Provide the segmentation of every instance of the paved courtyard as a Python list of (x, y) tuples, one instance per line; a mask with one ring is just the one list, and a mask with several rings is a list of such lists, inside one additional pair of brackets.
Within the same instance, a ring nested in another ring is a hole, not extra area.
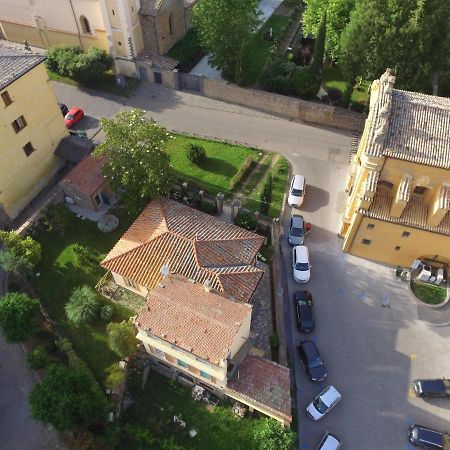
[[(312, 292), (315, 303), (317, 327), (312, 337), (297, 332), (292, 295), (295, 290), (303, 287), (292, 282), (291, 249), (284, 238), (282, 243), (287, 279), (287, 325), (291, 327), (291, 350), (301, 340), (309, 337), (316, 341), (328, 368), (328, 376), (322, 384), (308, 381), (294, 349), (296, 383), (298, 387), (298, 397), (301, 450), (313, 450), (326, 430), (333, 432), (343, 440), (343, 448), (351, 450), (387, 450), (408, 449), (407, 433), (408, 425), (413, 422), (445, 430), (450, 428), (450, 402), (442, 400), (425, 401), (415, 398), (410, 391), (412, 379), (423, 377), (450, 376), (450, 328), (432, 326), (422, 320), (421, 309), (411, 297), (405, 283), (395, 280), (395, 269), (341, 253), (342, 241), (337, 237), (340, 215), (345, 199), (344, 187), (348, 164), (348, 150), (341, 149), (333, 155), (328, 151), (328, 161), (320, 160), (319, 155), (290, 155), (294, 172), (307, 175), (308, 188), (305, 203), (299, 213), (312, 223), (313, 227), (306, 240), (311, 256), (311, 280), (305, 287)], [(333, 384), (343, 395), (343, 400), (321, 422), (314, 422), (306, 416), (305, 409), (312, 398), (329, 384)], [(287, 230), (290, 208), (286, 208), (285, 233)]]

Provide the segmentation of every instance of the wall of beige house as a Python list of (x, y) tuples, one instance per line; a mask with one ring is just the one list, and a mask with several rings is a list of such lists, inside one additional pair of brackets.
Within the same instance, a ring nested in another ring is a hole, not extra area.
[(123, 276), (113, 272), (111, 272), (112, 275), (116, 284), (137, 294), (145, 298), (146, 297), (148, 293), (148, 289), (144, 286), (140, 285), (132, 280), (127, 279), (123, 277)]
[[(427, 257), (431, 259), (436, 258), (437, 260), (450, 262), (450, 236), (380, 220), (367, 217), (361, 217), (361, 221), (357, 230), (348, 252), (354, 255), (374, 260), (395, 266), (410, 267), (413, 261), (422, 257)], [(410, 234), (405, 237), (403, 235), (404, 231)]]

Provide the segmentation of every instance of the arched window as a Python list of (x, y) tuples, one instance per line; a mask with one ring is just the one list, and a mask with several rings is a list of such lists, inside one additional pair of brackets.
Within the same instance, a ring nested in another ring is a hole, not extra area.
[(169, 17), (169, 30), (171, 36), (173, 33), (173, 27), (172, 18), (172, 14), (170, 14)]
[(91, 34), (91, 31), (89, 23), (86, 17), (82, 15), (81, 17), (80, 15), (80, 22), (83, 33), (87, 34)]

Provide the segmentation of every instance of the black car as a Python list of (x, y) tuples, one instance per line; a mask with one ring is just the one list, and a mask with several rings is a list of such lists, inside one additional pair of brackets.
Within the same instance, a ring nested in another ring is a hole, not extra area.
[(68, 109), (68, 108), (65, 104), (59, 103), (60, 109), (63, 116), (65, 117), (69, 110)]
[(429, 379), (417, 380), (413, 381), (414, 391), (418, 397), (450, 397), (450, 380), (444, 378), (440, 379)]
[(409, 439), (412, 444), (419, 447), (427, 449), (437, 449), (448, 450), (450, 447), (450, 435), (419, 425), (415, 424), (410, 426), (409, 433)]
[(313, 305), (313, 301), (312, 296), (310, 292), (305, 290), (301, 290), (294, 293), (294, 300), (296, 308), (297, 321), (300, 332), (311, 332), (315, 327), (315, 319)]
[(307, 373), (312, 381), (320, 381), (324, 380), (327, 375), (327, 371), (323, 361), (317, 348), (315, 344), (312, 340), (305, 340), (301, 341), (298, 347), (301, 362)]

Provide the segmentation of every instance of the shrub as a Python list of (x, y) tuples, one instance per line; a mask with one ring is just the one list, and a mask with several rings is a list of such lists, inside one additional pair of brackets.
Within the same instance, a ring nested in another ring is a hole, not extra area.
[(252, 231), (256, 229), (257, 223), (256, 217), (251, 213), (241, 211), (235, 221), (235, 224), (238, 226)]
[(39, 346), (34, 349), (28, 353), (27, 357), (27, 361), (28, 365), (31, 369), (41, 369), (47, 367), (51, 360), (44, 346)]
[(40, 243), (36, 241), (29, 236), (23, 238), (14, 232), (0, 231), (0, 243), (4, 244), (8, 250), (13, 256), (23, 258), (29, 262), (32, 267), (34, 267), (40, 262), (41, 258), (41, 247)]
[(136, 351), (137, 342), (136, 337), (136, 330), (134, 326), (128, 322), (124, 321), (120, 323), (111, 323), (107, 326), (107, 330), (109, 345), (112, 350), (118, 355), (122, 358), (132, 356)]
[(80, 244), (76, 243), (72, 246), (72, 249), (80, 266), (91, 266), (96, 263), (88, 248)]
[(6, 294), (0, 301), (0, 324), (7, 340), (11, 342), (20, 342), (25, 341), (36, 333), (38, 329), (36, 321), (36, 317), (39, 310), (40, 301), (30, 298), (24, 294), (14, 292)]
[(200, 206), (200, 208), (202, 211), (212, 215), (216, 215), (217, 213), (218, 212), (216, 202), (212, 203), (204, 199), (202, 199)]
[(74, 290), (68, 302), (65, 306), (65, 310), (68, 320), (77, 325), (93, 321), (97, 316), (99, 305), (96, 292), (91, 288), (89, 286), (85, 285)]
[(271, 348), (276, 349), (278, 349), (280, 344), (280, 340), (278, 334), (274, 333), (270, 336), (270, 342)]
[(64, 205), (56, 205), (48, 209), (47, 217), (48, 215), (49, 228), (50, 230), (55, 229), (61, 231), (65, 230), (65, 229), (70, 227), (73, 223), (74, 214)]
[(79, 46), (62, 45), (49, 48), (46, 53), (47, 58), (46, 65), (49, 70), (62, 76), (69, 76), (70, 71), (72, 66), (77, 59), (79, 55), (83, 53), (83, 49)]
[(203, 146), (196, 144), (190, 143), (186, 151), (187, 158), (193, 163), (198, 165), (199, 164), (203, 162), (206, 158), (206, 153), (203, 147)]
[(272, 196), (272, 176), (273, 175), (269, 174), (265, 181), (263, 189), (260, 198), (260, 211), (262, 214), (266, 214), (269, 210)]
[(114, 313), (114, 309), (112, 305), (108, 304), (107, 304), (103, 306), (100, 311), (100, 317), (104, 322), (108, 322), (111, 320)]
[(338, 101), (338, 106), (342, 107), (343, 108), (348, 108), (350, 103), (353, 89), (352, 85), (350, 83), (346, 83), (345, 89), (339, 102)]
[(319, 90), (320, 86), (320, 80), (319, 76), (315, 73), (308, 67), (298, 67), (292, 77), (292, 89), (294, 94), (302, 98), (309, 99), (314, 98)]
[(338, 103), (342, 96), (342, 94), (340, 90), (336, 88), (328, 88), (327, 91), (328, 98), (330, 102), (330, 103), (334, 105)]
[(253, 438), (257, 448), (261, 450), (287, 450), (291, 448), (295, 439), (295, 434), (281, 425), (275, 419), (263, 418), (258, 424), (253, 433)]
[(248, 155), (246, 159), (237, 172), (230, 181), (230, 185), (229, 186), (230, 190), (233, 190), (240, 181), (249, 173), (254, 161), (252, 155)]
[(124, 369), (120, 367), (116, 362), (105, 369), (106, 378), (105, 376), (105, 382), (104, 382), (106, 387), (112, 390), (124, 382), (125, 378), (125, 373)]

